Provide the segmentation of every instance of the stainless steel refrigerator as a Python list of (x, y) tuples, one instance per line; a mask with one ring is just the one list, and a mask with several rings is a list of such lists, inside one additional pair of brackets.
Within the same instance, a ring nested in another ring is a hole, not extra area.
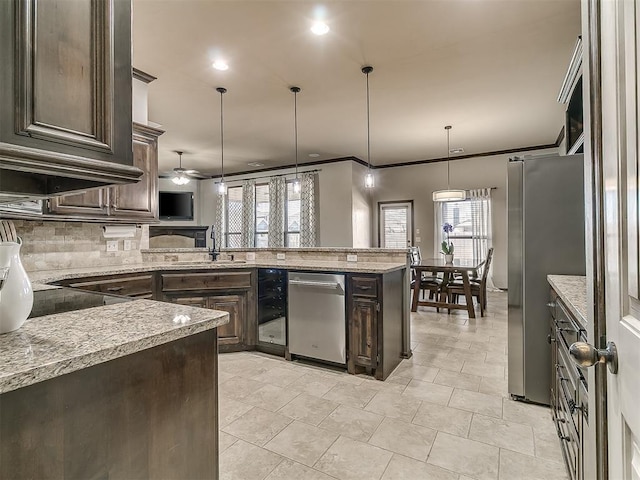
[(585, 251), (584, 160), (582, 154), (567, 156), (535, 156), (510, 159), (508, 166), (508, 390), (513, 398), (549, 405), (550, 399), (551, 357), (547, 336), (549, 332), (549, 286), (546, 279), (547, 274), (585, 275)]

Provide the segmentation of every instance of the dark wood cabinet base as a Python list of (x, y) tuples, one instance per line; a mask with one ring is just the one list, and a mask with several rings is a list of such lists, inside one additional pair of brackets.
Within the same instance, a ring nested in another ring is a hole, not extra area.
[(218, 479), (218, 460), (217, 337), (214, 329), (75, 372), (0, 395), (0, 477), (10, 479), (56, 479), (209, 478)]

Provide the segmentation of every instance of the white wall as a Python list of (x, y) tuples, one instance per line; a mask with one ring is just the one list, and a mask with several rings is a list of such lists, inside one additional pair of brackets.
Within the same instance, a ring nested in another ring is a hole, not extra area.
[[(434, 256), (436, 252), (434, 246), (434, 203), (432, 199), (433, 191), (447, 188), (447, 166), (445, 162), (380, 169), (376, 171), (376, 186), (374, 193), (373, 225), (376, 233), (372, 236), (377, 247), (378, 211), (376, 202), (414, 200), (414, 234), (416, 239), (420, 237), (420, 242), (416, 241), (415, 245), (420, 246), (423, 256)], [(452, 160), (450, 164), (451, 187), (465, 189), (488, 187), (498, 187), (492, 192), (493, 222), (493, 243), (494, 249), (493, 280), (497, 287), (507, 288), (507, 164), (510, 154), (458, 160)], [(527, 152), (529, 154), (556, 153), (557, 149), (550, 149)]]
[(364, 166), (356, 163), (352, 163), (352, 240), (354, 248), (368, 248), (372, 246), (372, 220), (373, 216), (372, 207), (372, 190), (364, 187), (365, 177), (369, 170)]

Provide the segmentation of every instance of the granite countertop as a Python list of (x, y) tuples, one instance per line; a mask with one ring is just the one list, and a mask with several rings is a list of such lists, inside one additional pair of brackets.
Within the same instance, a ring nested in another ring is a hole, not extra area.
[(586, 328), (587, 322), (587, 300), (586, 277), (582, 276), (556, 275), (548, 275), (547, 278), (549, 283), (553, 288), (578, 322), (580, 322), (583, 328)]
[(235, 261), (205, 262), (197, 261), (179, 262), (151, 262), (125, 265), (100, 267), (98, 272), (95, 267), (52, 270), (48, 271), (29, 272), (28, 275), (33, 282), (47, 283), (86, 276), (107, 275), (150, 272), (158, 270), (177, 270), (181, 271), (198, 270), (265, 268), (274, 268), (292, 270), (323, 271), (382, 274), (408, 268), (406, 263), (351, 262), (341, 261), (303, 260), (284, 260), (282, 261), (269, 261), (243, 262)]

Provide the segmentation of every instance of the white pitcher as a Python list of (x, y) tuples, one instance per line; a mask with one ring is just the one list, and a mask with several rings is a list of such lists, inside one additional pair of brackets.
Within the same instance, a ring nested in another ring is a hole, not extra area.
[(13, 331), (21, 327), (29, 315), (33, 305), (33, 292), (31, 284), (21, 262), (19, 254), (22, 242), (19, 237), (17, 242), (0, 242), (0, 334)]

